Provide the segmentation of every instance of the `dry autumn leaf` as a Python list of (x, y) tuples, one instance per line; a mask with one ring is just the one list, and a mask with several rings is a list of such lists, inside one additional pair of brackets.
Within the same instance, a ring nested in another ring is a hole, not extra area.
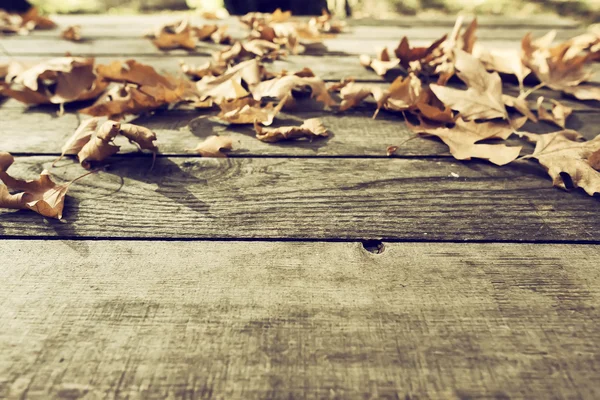
[(82, 40), (81, 31), (81, 26), (77, 25), (73, 25), (75, 26), (70, 26), (61, 32), (61, 37), (66, 40), (77, 42), (81, 41)]
[(267, 126), (271, 125), (276, 115), (279, 113), (286, 102), (286, 98), (282, 99), (276, 107), (272, 103), (268, 103), (265, 107), (261, 107), (261, 102), (257, 101), (252, 98), (243, 98), (241, 99), (221, 102), (219, 105), (221, 111), (215, 118), (223, 122), (231, 124), (253, 124), (257, 122)]
[(552, 89), (561, 91), (582, 100), (600, 100), (600, 86), (587, 83), (594, 75), (594, 71), (590, 68), (589, 64), (593, 59), (593, 54), (589, 52), (580, 53), (580, 49), (576, 50), (577, 55), (569, 54), (574, 43), (569, 41), (551, 47), (551, 45), (557, 33), (553, 31), (543, 37), (535, 40), (528, 34), (522, 39), (522, 62), (533, 71), (542, 84)]
[(322, 103), (328, 107), (335, 105), (336, 103), (331, 96), (324, 81), (316, 77), (302, 77), (295, 75), (284, 76), (264, 81), (255, 86), (251, 91), (253, 96), (257, 100), (261, 100), (265, 98), (273, 98), (281, 100), (285, 98), (293, 99), (293, 91), (305, 88), (310, 88), (313, 98)]
[(553, 99), (549, 99), (553, 104), (551, 112), (548, 112), (543, 105), (544, 97), (540, 96), (537, 101), (538, 112), (538, 116), (539, 120), (551, 122), (564, 129), (566, 129), (566, 121), (568, 117), (573, 113), (573, 109)]
[(181, 48), (188, 50), (194, 50), (198, 42), (198, 38), (195, 31), (190, 25), (188, 19), (183, 20), (158, 26), (153, 34), (148, 35), (152, 40), (153, 44), (158, 48), (162, 50), (168, 50)]
[(323, 126), (322, 122), (317, 118), (307, 119), (301, 126), (291, 126), (272, 128), (263, 128), (257, 123), (254, 124), (257, 139), (266, 142), (272, 143), (284, 140), (307, 138), (309, 139), (327, 137), (328, 133), (327, 129)]
[(458, 160), (469, 160), (472, 158), (479, 158), (486, 159), (497, 165), (505, 165), (515, 160), (519, 155), (522, 148), (521, 146), (510, 147), (503, 144), (483, 144), (478, 142), (491, 139), (498, 139), (505, 140), (513, 133), (515, 128), (522, 126), (528, 118), (524, 117), (514, 121), (510, 124), (505, 122), (496, 122), (490, 121), (479, 123), (471, 121), (465, 121), (458, 116), (453, 127), (443, 127), (431, 125), (422, 122), (420, 125), (413, 125), (407, 120), (406, 122), (410, 129), (416, 133), (423, 135), (435, 136), (441, 139), (449, 148), (451, 154)]
[(186, 79), (179, 79), (159, 74), (152, 67), (139, 63), (134, 60), (129, 60), (125, 62), (115, 61), (107, 65), (99, 65), (96, 70), (99, 77), (106, 81), (124, 83), (124, 86), (116, 86), (112, 88), (102, 97), (91, 106), (79, 112), (93, 116), (107, 116), (112, 119), (118, 119), (127, 114), (139, 114), (143, 112), (154, 110), (162, 106), (174, 104), (184, 101), (196, 101), (199, 96), (193, 83)]
[(412, 48), (407, 37), (403, 37), (398, 46), (394, 51), (397, 58), (398, 58), (401, 66), (408, 70), (412, 62), (417, 62), (420, 64), (427, 63), (433, 59), (432, 55), (434, 54), (447, 39), (447, 35), (445, 35), (427, 47), (418, 47)]
[(455, 66), (458, 71), (457, 75), (468, 87), (466, 91), (433, 84), (429, 86), (433, 92), (444, 104), (461, 113), (462, 118), (467, 120), (480, 119), (508, 118), (502, 95), (502, 84), (500, 76), (496, 73), (488, 73), (482, 63), (477, 59), (465, 52), (460, 50), (455, 50)]
[(216, 157), (220, 158), (227, 157), (227, 155), (223, 150), (231, 150), (233, 147), (233, 142), (231, 138), (222, 136), (210, 136), (198, 145), (195, 149), (189, 150), (196, 153), (201, 155), (203, 157)]
[(517, 50), (509, 49), (497, 49), (487, 50), (480, 45), (476, 45), (473, 51), (473, 55), (481, 60), (481, 62), (485, 65), (486, 69), (500, 73), (515, 75), (519, 83), (520, 88), (522, 89), (524, 80), (532, 71), (522, 62), (521, 55)]
[(600, 147), (600, 135), (589, 141), (582, 141), (581, 135), (570, 129), (547, 134), (535, 134), (525, 133), (521, 135), (536, 144), (535, 150), (528, 158), (535, 158), (547, 171), (553, 181), (553, 185), (564, 189), (568, 189), (562, 174), (568, 175), (572, 184), (575, 188), (583, 188), (590, 197), (600, 192), (600, 175), (598, 162)]
[(220, 63), (214, 63), (208, 60), (206, 63), (196, 66), (186, 64), (184, 61), (180, 61), (180, 66), (182, 71), (188, 76), (195, 79), (201, 79), (206, 76), (210, 76), (215, 77), (224, 74), (227, 69), (227, 65)]
[[(21, 209), (28, 209), (49, 218), (53, 218), (62, 219), (64, 206), (64, 199), (71, 184), (85, 175), (63, 185), (58, 185), (51, 179), (48, 171), (44, 170), (36, 180), (28, 181), (13, 178), (7, 172), (8, 168), (14, 163), (14, 159), (12, 155), (4, 152), (0, 152), (0, 179), (4, 183), (0, 185), (0, 208)], [(8, 189), (21, 192), (16, 194), (11, 194)]]
[(99, 125), (99, 118), (91, 118), (82, 122), (75, 132), (64, 145), (62, 150), (62, 154), (57, 161), (66, 155), (72, 155), (77, 154), (79, 161), (84, 168), (90, 169), (93, 162), (100, 162), (117, 153), (121, 148), (114, 143), (115, 138), (120, 135), (126, 138), (132, 143), (136, 143), (141, 150), (150, 150), (154, 155), (159, 151), (154, 142), (156, 139), (156, 134), (148, 128), (126, 123), (121, 125), (119, 122), (109, 120)]
[(374, 96), (378, 106), (377, 111), (378, 111), (382, 108), (392, 111), (404, 111), (414, 109), (419, 102), (423, 103), (424, 97), (426, 94), (422, 87), (421, 80), (411, 73), (406, 78), (398, 77), (390, 86), (386, 91), (380, 93), (378, 92), (374, 92)]
[(529, 103), (525, 98), (519, 97), (515, 97), (508, 95), (503, 95), (502, 98), (504, 103), (506, 107), (510, 107), (515, 109), (521, 113), (529, 118), (532, 122), (538, 122), (538, 118), (534, 115), (530, 109)]
[(49, 103), (60, 104), (76, 101), (93, 99), (99, 96), (108, 85), (94, 74), (94, 59), (90, 58), (64, 57), (54, 59), (23, 69), (10, 78), (13, 86), (3, 90), (3, 93), (27, 104), (45, 104)]
[(385, 76), (388, 71), (399, 65), (400, 61), (399, 59), (391, 59), (388, 52), (388, 48), (384, 48), (378, 52), (376, 58), (372, 58), (367, 55), (361, 55), (359, 59), (362, 66), (373, 69), (377, 75), (381, 76)]

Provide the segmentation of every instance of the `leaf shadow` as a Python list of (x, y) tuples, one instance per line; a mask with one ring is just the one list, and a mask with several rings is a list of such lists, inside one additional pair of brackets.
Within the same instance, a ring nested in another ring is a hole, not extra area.
[[(153, 167), (151, 157), (140, 156), (139, 153), (133, 153), (111, 158), (111, 164), (105, 168), (104, 173), (115, 176), (121, 179), (125, 178), (136, 181), (157, 186), (155, 192), (167, 198), (180, 206), (185, 207), (192, 211), (199, 213), (205, 213), (209, 212), (210, 206), (189, 189), (189, 186), (198, 185), (207, 185), (207, 179), (201, 179), (190, 173), (185, 171), (182, 167), (171, 159), (167, 157), (158, 156), (154, 162)], [(127, 185), (126, 181), (122, 186), (123, 187)], [(120, 187), (117, 192), (121, 191)]]

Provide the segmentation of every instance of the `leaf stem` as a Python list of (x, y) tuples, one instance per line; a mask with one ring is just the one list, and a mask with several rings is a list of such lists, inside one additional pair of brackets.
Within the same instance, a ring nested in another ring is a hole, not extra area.
[(533, 87), (526, 91), (521, 93), (519, 96), (519, 98), (524, 100), (525, 99), (533, 93), (538, 90), (546, 86), (546, 84), (542, 82), (542, 83), (539, 84)]

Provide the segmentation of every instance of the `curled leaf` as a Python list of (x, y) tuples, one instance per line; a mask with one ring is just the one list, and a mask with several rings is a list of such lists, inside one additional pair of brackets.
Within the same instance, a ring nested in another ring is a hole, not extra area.
[[(8, 174), (7, 169), (14, 163), (14, 158), (8, 153), (0, 152), (0, 179), (4, 183), (0, 185), (0, 208), (23, 209), (29, 209), (45, 217), (61, 219), (63, 215), (64, 204), (64, 200), (69, 188), (72, 183), (81, 177), (62, 185), (58, 185), (51, 179), (48, 171), (44, 170), (36, 180), (26, 181), (14, 178)], [(21, 192), (17, 194), (11, 194), (9, 189)]]
[(322, 122), (317, 118), (307, 119), (301, 126), (292, 126), (272, 128), (263, 128), (257, 123), (254, 124), (257, 138), (262, 141), (271, 143), (286, 140), (305, 138), (309, 139), (327, 137), (328, 133), (327, 129), (323, 126)]
[(261, 107), (260, 102), (250, 98), (243, 98), (235, 100), (222, 102), (218, 105), (221, 109), (220, 113), (216, 116), (217, 119), (230, 124), (253, 124), (257, 122), (267, 126), (271, 125), (275, 117), (286, 103), (286, 98), (280, 101), (276, 108), (272, 103), (268, 103), (265, 107)]
[(228, 156), (222, 150), (231, 150), (233, 146), (233, 142), (231, 138), (222, 136), (213, 136), (215, 135), (209, 137), (202, 142), (194, 149), (190, 150), (204, 157), (216, 157), (221, 158)]
[(592, 196), (596, 193), (600, 193), (600, 173), (598, 169), (598, 153), (600, 149), (600, 135), (589, 141), (583, 141), (580, 134), (572, 130), (565, 130), (547, 134), (537, 134), (525, 133), (521, 135), (536, 144), (534, 151), (529, 157), (537, 159), (542, 166), (544, 166), (553, 181), (553, 185), (564, 189), (568, 189), (562, 174), (567, 174), (575, 188), (579, 187), (585, 190), (588, 195)]
[(61, 37), (66, 40), (77, 42), (81, 41), (82, 40), (81, 33), (81, 26), (79, 25), (73, 25), (75, 26), (70, 26), (61, 32)]

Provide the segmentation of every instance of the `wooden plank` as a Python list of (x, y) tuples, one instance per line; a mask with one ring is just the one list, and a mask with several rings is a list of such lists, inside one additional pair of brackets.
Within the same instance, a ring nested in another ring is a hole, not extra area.
[[(96, 21), (90, 24), (86, 19), (69, 18), (70, 24), (61, 23), (56, 30), (37, 30), (26, 36), (10, 36), (11, 39), (25, 41), (34, 38), (54, 38), (61, 41), (59, 33), (69, 25), (80, 25), (82, 29), (82, 37), (87, 40), (94, 39), (114, 39), (121, 40), (127, 38), (133, 39), (142, 37), (153, 31), (154, 27), (166, 22), (177, 21), (177, 17), (172, 17), (155, 22), (151, 20), (142, 20), (134, 21), (115, 19), (109, 16), (105, 21)], [(393, 39), (399, 41), (404, 35), (412, 40), (435, 40), (451, 32), (452, 26), (398, 26), (374, 25), (366, 26), (353, 24), (336, 37), (341, 39), (353, 40)], [(563, 41), (586, 31), (581, 28), (574, 29), (571, 27), (514, 27), (510, 28), (486, 27), (478, 27), (477, 36), (480, 40), (499, 39), (518, 42), (526, 33), (531, 32), (536, 38), (544, 35), (551, 29), (557, 30), (557, 39)], [(243, 39), (247, 37), (249, 29), (242, 24), (235, 20), (219, 21), (208, 21), (192, 17), (191, 23), (199, 26), (205, 24), (227, 25), (229, 34), (235, 39)], [(470, 18), (464, 21), (471, 22)]]
[(6, 261), (0, 265), (0, 324), (0, 398), (188, 398), (193, 399), (390, 398), (503, 398), (570, 398), (593, 399), (600, 397), (598, 378), (600, 362), (600, 276), (597, 270), (599, 246), (516, 245), (496, 244), (387, 244), (382, 254), (367, 253), (359, 243), (1, 241), (0, 251)]
[[(141, 38), (106, 39), (102, 38), (89, 40), (81, 42), (73, 42), (51, 38), (30, 37), (26, 40), (7, 38), (1, 42), (6, 52), (12, 56), (35, 55), (62, 56), (66, 53), (83, 56), (121, 56), (132, 57), (156, 55), (167, 55), (181, 57), (192, 55), (210, 55), (213, 51), (223, 48), (223, 46), (205, 42), (201, 42), (195, 52), (180, 50), (163, 51), (156, 48), (149, 39)], [(320, 49), (305, 53), (313, 56), (330, 55), (341, 56), (345, 55), (374, 54), (379, 48), (388, 47), (394, 48), (398, 46), (400, 38), (379, 38), (367, 39), (345, 38), (341, 36), (335, 39), (328, 39), (321, 42), (327, 47), (326, 51)], [(488, 49), (520, 49), (520, 36), (514, 40), (492, 39), (478, 41)], [(414, 46), (429, 46), (433, 40), (427, 39), (419, 39), (410, 42)]]
[[(458, 162), (446, 159), (294, 158), (240, 158), (220, 159), (159, 157), (153, 170), (151, 157), (129, 157), (112, 157), (108, 170), (86, 178), (73, 186), (65, 210), (65, 221), (46, 221), (28, 211), (18, 212), (3, 210), (0, 214), (0, 237), (200, 238), (370, 239), (452, 241), (555, 241), (600, 242), (598, 200), (579, 191), (568, 193), (552, 187), (543, 169), (533, 162), (524, 162), (500, 168), (481, 162)], [(19, 157), (10, 170), (14, 176), (31, 178), (52, 163), (52, 157)], [(65, 160), (52, 170), (58, 179), (72, 180), (84, 172), (80, 166)]]
[[(194, 147), (200, 141), (213, 134), (230, 136), (237, 143), (236, 148), (231, 154), (235, 156), (269, 156), (302, 157), (351, 156), (386, 157), (386, 146), (403, 144), (395, 156), (435, 156), (450, 157), (447, 147), (438, 141), (420, 138), (415, 140), (407, 140), (415, 135), (406, 127), (401, 113), (381, 112), (375, 120), (371, 118), (376, 107), (366, 106), (340, 113), (311, 110), (301, 102), (298, 111), (281, 114), (276, 120), (274, 126), (290, 124), (297, 125), (308, 118), (320, 118), (333, 136), (328, 139), (273, 145), (256, 140), (253, 126), (228, 126), (206, 118), (218, 112), (172, 111), (160, 111), (154, 114), (136, 118), (133, 122), (151, 129), (157, 133), (160, 152), (166, 155), (190, 155), (186, 150)], [(37, 107), (26, 110), (22, 108), (1, 108), (3, 120), (0, 130), (2, 137), (1, 150), (25, 155), (34, 154), (59, 155), (63, 146), (79, 124), (80, 118), (71, 112), (58, 118), (55, 107)], [(577, 112), (568, 121), (568, 127), (576, 129), (589, 140), (598, 134), (597, 128), (600, 118), (597, 112)], [(526, 131), (539, 133), (552, 132), (559, 128), (543, 122), (538, 124), (529, 122), (522, 129)], [(123, 140), (123, 152), (136, 152), (137, 148)], [(509, 144), (518, 145), (523, 143), (512, 139)]]
[[(58, 24), (64, 26), (80, 24), (84, 27), (105, 27), (116, 26), (128, 29), (138, 29), (142, 27), (148, 27), (169, 22), (177, 19), (188, 18), (193, 24), (215, 23), (215, 21), (202, 19), (193, 13), (168, 12), (164, 13), (128, 15), (101, 14), (77, 15), (54, 15), (50, 17)], [(536, 15), (524, 17), (510, 16), (483, 16), (478, 17), (478, 24), (481, 29), (519, 28), (524, 29), (579, 29), (583, 25), (580, 21), (551, 15)], [(397, 16), (392, 19), (378, 19), (366, 18), (345, 20), (351, 28), (363, 26), (372, 27), (390, 27), (411, 28), (430, 27), (428, 28), (444, 27), (450, 29), (454, 26), (457, 16), (447, 15), (438, 15), (434, 16)], [(216, 23), (232, 26), (239, 24), (236, 17), (216, 21)], [(469, 21), (476, 16), (464, 14), (465, 21)], [(296, 20), (307, 20), (307, 17), (295, 17)]]

